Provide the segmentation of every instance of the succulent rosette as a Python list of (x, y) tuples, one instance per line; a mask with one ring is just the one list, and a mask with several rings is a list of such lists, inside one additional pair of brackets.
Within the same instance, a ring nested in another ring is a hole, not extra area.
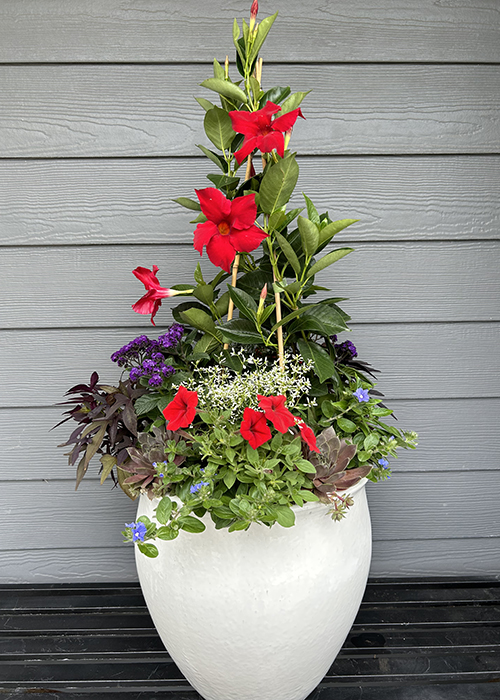
[(304, 194), (303, 201), (294, 196), (300, 168), (293, 148), (294, 130), (307, 127), (301, 105), (308, 92), (293, 91), (285, 79), (278, 85), (266, 85), (260, 52), (278, 14), (258, 20), (258, 4), (253, 2), (248, 23), (233, 28), (235, 61), (214, 62), (213, 75), (202, 82), (203, 96), (196, 97), (202, 109), (206, 141), (198, 147), (207, 160), (207, 181), (193, 182), (193, 191), (174, 200), (196, 217), (185, 225), (193, 243), (193, 262), (198, 258), (193, 277), (167, 287), (160, 285), (158, 264), (132, 270), (146, 291), (132, 307), (137, 314), (148, 315), (153, 326), (163, 301), (181, 296), (180, 304), (167, 304), (175, 322), (155, 339), (142, 334), (112, 354), (112, 359), (123, 373), (116, 386), (99, 383), (98, 375), (68, 391), (69, 417), (78, 424), (68, 441), (70, 464), (77, 465), (77, 486), (95, 454), (101, 461), (101, 482), (111, 477), (132, 499), (141, 494), (157, 499), (156, 524), (145, 518), (125, 526), (125, 540), (134, 542), (148, 556), (158, 555), (153, 539), (175, 539), (180, 531), (199, 532), (206, 527), (200, 518), (208, 512), (218, 529), (243, 530), (254, 524), (293, 526), (295, 507), (316, 501), (327, 504), (334, 519), (345, 517), (351, 504), (347, 489), (364, 477), (374, 482), (390, 477), (390, 464), (399, 448), (415, 448), (416, 434), (397, 429), (375, 383), (376, 370), (360, 357), (352, 341), (337, 337), (349, 331), (350, 316), (341, 308), (342, 290), (329, 291), (327, 270), (352, 252), (351, 247), (335, 245), (337, 235), (358, 221), (353, 216), (334, 221)]

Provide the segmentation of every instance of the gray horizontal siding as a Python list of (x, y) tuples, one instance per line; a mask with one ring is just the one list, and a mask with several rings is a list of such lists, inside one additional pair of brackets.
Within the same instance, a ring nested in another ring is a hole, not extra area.
[[(397, 420), (396, 426), (413, 428), (419, 435), (418, 451), (402, 451), (398, 459), (392, 465), (397, 472), (470, 472), (472, 482), (476, 471), (497, 471), (500, 466), (500, 433), (497, 429), (500, 406), (500, 398), (467, 399), (467, 416), (463, 410), (463, 402), (458, 399), (415, 399), (390, 401)], [(53, 407), (25, 408), (0, 408), (0, 481), (63, 480), (74, 482), (76, 467), (68, 466), (65, 448), (55, 449), (56, 445), (66, 442), (69, 434), (69, 423), (51, 430), (63, 418), (62, 413), (69, 407)], [(86, 475), (85, 480), (98, 479), (99, 460), (95, 459)]]
[[(0, 119), (0, 150), (4, 157), (175, 156), (200, 154), (195, 144), (209, 144), (203, 132), (203, 111), (193, 98), (193, 94), (218, 102), (215, 93), (197, 86), (212, 73), (211, 66), (86, 66), (0, 66), (0, 84), (4, 85)], [(263, 87), (282, 83), (284, 78), (294, 91), (315, 87), (302, 105), (306, 121), (299, 120), (295, 127), (291, 144), (300, 154), (488, 153), (500, 150), (498, 111), (500, 107), (500, 72), (496, 66), (344, 65), (295, 66), (283, 76), (283, 66), (264, 66)]]
[[(379, 386), (388, 399), (464, 398), (500, 397), (500, 355), (497, 351), (500, 323), (474, 323), (352, 324), (354, 340), (361, 358), (365, 358), (382, 373)], [(57, 402), (68, 388), (88, 378), (93, 370), (98, 371), (103, 381), (110, 383), (119, 377), (119, 370), (108, 360), (111, 354), (137, 334), (145, 332), (145, 327), (127, 330), (95, 328), (40, 330), (35, 329), (0, 331), (0, 343), (3, 348), (4, 363), (0, 369), (0, 407), (31, 406), (46, 406)]]
[[(351, 297), (344, 307), (353, 314), (352, 337), (361, 355), (382, 371), (379, 386), (397, 412), (400, 427), (420, 432), (419, 449), (401, 455), (390, 482), (368, 488), (374, 523), (373, 575), (500, 575), (498, 497), (500, 380), (498, 267), (500, 238), (499, 11), (497, 0), (455, 3), (348, 0), (333, 2), (280, 0), (261, 4), (261, 15), (280, 12), (264, 56), (264, 84), (290, 84), (294, 90), (314, 88), (303, 105), (307, 121), (296, 124), (292, 144), (299, 151), (300, 179), (293, 205), (302, 206), (301, 190), (335, 218), (356, 218), (360, 221), (337, 237), (339, 245), (353, 244), (357, 251), (320, 275), (335, 294)], [(119, 492), (100, 485), (95, 464), (76, 495), (73, 488), (74, 471), (56, 445), (66, 440), (69, 424), (50, 431), (64, 409), (54, 407), (67, 389), (98, 370), (103, 380), (113, 381), (118, 375), (109, 354), (140, 332), (155, 334), (147, 317), (136, 316), (129, 307), (143, 292), (130, 271), (138, 265), (158, 264), (164, 285), (188, 280), (198, 256), (192, 249), (192, 216), (171, 200), (209, 184), (204, 175), (214, 169), (197, 155), (196, 143), (207, 143), (200, 124), (203, 114), (191, 96), (209, 94), (197, 85), (210, 74), (210, 60), (231, 54), (231, 18), (248, 15), (250, 0), (233, 7), (221, 2), (138, 0), (131, 7), (118, 0), (6, 0), (0, 3), (0, 292), (0, 525), (9, 534), (0, 547), (0, 581), (136, 580), (132, 548), (121, 544), (120, 529), (134, 515), (135, 505)], [(160, 332), (169, 322), (167, 301), (157, 318)], [(473, 498), (474, 518), (464, 508), (464, 493)]]
[[(388, 577), (428, 575), (433, 572), (443, 576), (457, 576), (457, 571), (472, 577), (498, 577), (500, 569), (500, 538), (488, 538), (452, 539), (432, 539), (432, 546), (427, 540), (374, 541), (371, 575)], [(27, 549), (0, 552), (0, 583), (22, 583), (28, 581), (39, 583), (53, 583), (55, 579), (74, 582), (136, 581), (137, 577), (132, 546), (121, 545), (116, 547), (83, 546), (76, 548), (39, 550)]]
[[(209, 61), (215, 56), (224, 57), (231, 45), (231, 28), (233, 17), (248, 17), (250, 4), (247, 0), (236, 3), (202, 3), (197, 0), (135, 0), (132, 6), (117, 0), (53, 0), (49, 3), (41, 0), (3, 0), (0, 4), (0, 62), (142, 62), (161, 61), (178, 62)], [(498, 41), (499, 9), (496, 0), (484, 0), (446, 3), (423, 0), (415, 2), (359, 0), (339, 0), (335, 2), (291, 0), (275, 0), (261, 3), (260, 15), (265, 16), (279, 10), (279, 22), (273, 30), (273, 40), (265, 48), (264, 59), (296, 62), (343, 61), (400, 61), (491, 62), (500, 60), (500, 49)]]
[[(356, 225), (336, 239), (336, 247), (354, 246), (354, 252), (317, 276), (317, 282), (330, 288), (335, 295), (350, 298), (342, 305), (356, 323), (446, 321), (500, 321), (500, 279), (498, 272), (500, 241), (485, 242), (480, 245), (473, 242), (358, 243), (352, 236)], [(160, 267), (159, 278), (165, 288), (177, 283), (193, 284), (193, 270), (201, 256), (190, 246), (129, 246), (97, 246), (6, 248), (1, 252), (5, 270), (2, 283), (4, 304), (0, 314), (0, 328), (51, 328), (57, 318), (57, 327), (73, 327), (77, 325), (88, 327), (149, 326), (149, 319), (128, 311), (144, 292), (143, 286), (131, 273), (139, 265), (151, 268), (154, 263)], [(214, 275), (212, 264), (203, 256), (200, 262), (207, 279)], [(157, 321), (166, 323), (165, 309), (179, 304), (178, 300), (165, 301)]]
[[(179, 196), (194, 196), (194, 189), (210, 185), (204, 175), (214, 171), (206, 159), (108, 159), (6, 160), (0, 163), (0, 245), (48, 245), (120, 243), (191, 243), (193, 228), (190, 213), (171, 200)], [(360, 220), (351, 230), (357, 240), (476, 240), (500, 238), (500, 156), (350, 157), (299, 157), (300, 173), (297, 193), (292, 201), (295, 206), (304, 206), (300, 191), (307, 192), (321, 211), (328, 210), (333, 218), (355, 218)]]
[[(123, 497), (120, 490), (97, 482), (84, 480), (76, 493), (72, 481), (48, 481), (23, 482), (24, 499), (17, 499), (18, 482), (2, 482), (2, 493), (9, 503), (9, 507), (0, 512), (0, 529), (10, 535), (2, 543), (2, 549), (9, 551), (25, 547), (28, 541), (31, 549), (56, 549), (96, 545), (100, 547), (120, 547), (124, 540), (121, 531), (126, 523), (134, 519), (138, 504)], [(474, 499), (481, 504), (481, 518), (469, 518), (470, 506), (463, 493), (471, 487), (471, 476), (465, 472), (405, 473), (397, 470), (386, 484), (367, 485), (374, 541), (390, 541), (413, 540), (417, 531), (419, 538), (429, 540), (455, 538), (467, 519), (467, 533), (465, 538), (500, 538), (500, 522), (497, 516), (500, 496), (500, 481), (491, 479), (491, 472), (476, 471), (473, 478)], [(12, 521), (20, 523), (21, 527), (11, 528)]]

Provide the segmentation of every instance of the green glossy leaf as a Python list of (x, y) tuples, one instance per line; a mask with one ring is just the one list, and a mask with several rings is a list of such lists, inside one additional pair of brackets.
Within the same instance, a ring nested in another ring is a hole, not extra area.
[(154, 558), (158, 556), (159, 552), (156, 546), (148, 543), (138, 542), (137, 545), (140, 552), (150, 558)]
[(172, 309), (172, 313), (174, 320), (178, 323), (182, 324), (183, 320), (181, 316), (181, 313), (192, 308), (196, 308), (201, 310), (208, 314), (210, 311), (207, 307), (196, 301), (188, 301), (182, 303), (178, 305)]
[(201, 211), (200, 203), (190, 198), (184, 197), (180, 197), (173, 200), (173, 201), (190, 210)]
[(302, 244), (302, 248), (306, 256), (312, 257), (316, 251), (319, 241), (319, 230), (316, 224), (304, 217), (300, 216), (298, 218), (298, 226)]
[(170, 517), (172, 510), (173, 504), (171, 500), (168, 496), (164, 496), (160, 501), (156, 509), (155, 515), (158, 522), (163, 525), (166, 525)]
[(163, 540), (170, 541), (174, 539), (178, 536), (179, 530), (175, 529), (170, 526), (163, 526), (158, 529), (156, 535), (159, 539)]
[(271, 329), (270, 333), (272, 334), (274, 332), (280, 327), (288, 323), (299, 316), (307, 311), (310, 307), (302, 307), (297, 309), (283, 317), (281, 321), (277, 322)]
[(277, 117), (281, 116), (286, 113), (290, 112), (299, 107), (303, 100), (311, 91), (304, 92), (300, 92), (294, 93), (287, 98), (281, 106), (281, 111), (275, 116)]
[(221, 150), (224, 150), (230, 146), (233, 139), (236, 134), (233, 130), (231, 120), (227, 112), (219, 107), (214, 106), (213, 108), (206, 112), (204, 120), (204, 127), (206, 135), (215, 146)]
[(256, 270), (243, 275), (238, 280), (238, 287), (246, 291), (255, 297), (259, 296), (260, 293), (265, 284), (268, 284), (268, 288), (273, 284), (272, 273), (261, 270)]
[(256, 59), (261, 48), (275, 20), (279, 13), (277, 12), (271, 16), (262, 19), (258, 26), (257, 30), (257, 34), (252, 47), (249, 57), (249, 61), (252, 62)]
[(296, 255), (292, 247), (286, 238), (277, 231), (276, 230), (275, 236), (279, 246), (280, 247), (288, 262), (293, 269), (298, 279), (300, 277), (302, 270), (299, 260)]
[(365, 450), (371, 450), (378, 445), (380, 440), (380, 436), (376, 433), (370, 433), (365, 439), (363, 445)]
[(329, 223), (320, 230), (319, 239), (320, 245), (324, 245), (335, 235), (342, 230), (353, 224), (359, 220), (349, 219), (345, 219)]
[(207, 178), (214, 184), (216, 188), (221, 189), (226, 188), (231, 189), (235, 189), (240, 181), (241, 178), (218, 174), (207, 174)]
[(199, 284), (205, 284), (201, 268), (199, 261), (195, 269), (194, 276), (195, 281)]
[(138, 417), (139, 416), (144, 415), (157, 408), (158, 401), (161, 397), (159, 394), (153, 393), (151, 394), (145, 394), (141, 396), (135, 401), (134, 405), (134, 409)]
[(220, 156), (216, 154), (201, 144), (197, 144), (197, 147), (215, 164), (226, 174), (227, 169), (227, 165), (225, 160)]
[(213, 62), (214, 79), (215, 78), (216, 78), (224, 80), (225, 74), (224, 68), (214, 57)]
[(295, 523), (295, 515), (291, 508), (287, 506), (275, 506), (274, 510), (277, 516), (277, 522), (283, 527), (292, 527)]
[(228, 285), (228, 292), (235, 306), (239, 309), (241, 313), (251, 321), (254, 322), (257, 309), (257, 305), (254, 299), (245, 291), (239, 288)]
[(308, 218), (310, 220), (319, 227), (320, 222), (320, 218), (318, 212), (316, 208), (310, 199), (303, 193), (302, 193), (306, 203)]
[(350, 253), (355, 249), (349, 248), (341, 248), (330, 252), (320, 259), (311, 267), (307, 273), (307, 279), (308, 279), (327, 267), (336, 262)]
[(188, 515), (181, 517), (176, 521), (179, 523), (179, 527), (185, 531), (192, 533), (198, 533), (203, 532), (206, 528), (205, 524), (197, 518)]
[(264, 213), (271, 214), (276, 210), (280, 208), (288, 202), (297, 182), (299, 173), (299, 167), (295, 159), (294, 154), (288, 154), (284, 159), (280, 159), (267, 170), (263, 176), (260, 188), (260, 207)]
[(225, 341), (230, 342), (234, 342), (244, 344), (262, 344), (263, 341), (259, 333), (255, 330), (255, 326), (251, 321), (244, 319), (236, 319), (228, 322), (218, 328)]
[(277, 86), (270, 89), (263, 94), (260, 100), (259, 107), (264, 107), (268, 100), (275, 104), (278, 104), (287, 97), (288, 97), (291, 91), (290, 87), (281, 87)]
[(233, 41), (238, 54), (241, 61), (244, 62), (245, 57), (243, 52), (239, 43), (240, 31), (236, 18), (235, 18), (233, 22), (232, 35), (233, 33)]
[(220, 318), (226, 315), (228, 310), (229, 302), (230, 297), (228, 292), (226, 292), (220, 296), (215, 303), (215, 307), (218, 314)]
[(318, 496), (310, 491), (304, 490), (300, 490), (299, 494), (303, 499), (304, 501), (313, 502), (319, 501), (319, 500)]
[(307, 341), (301, 338), (297, 342), (299, 350), (303, 358), (311, 360), (314, 362), (314, 370), (320, 381), (323, 382), (336, 374), (335, 364), (333, 360), (325, 349), (312, 341)]
[(184, 323), (187, 323), (195, 328), (211, 335), (220, 341), (220, 335), (211, 316), (206, 313), (202, 310), (194, 307), (181, 312), (179, 313)]
[(327, 304), (318, 303), (312, 310), (305, 313), (294, 322), (292, 328), (288, 329), (289, 333), (304, 330), (316, 331), (327, 337), (332, 335), (349, 329), (346, 325), (343, 317), (336, 308)]
[(315, 474), (316, 472), (316, 468), (307, 460), (302, 459), (298, 459), (297, 461), (296, 459), (296, 465), (299, 470), (304, 473)]
[(242, 102), (246, 104), (247, 102), (247, 97), (244, 91), (236, 85), (231, 82), (224, 79), (216, 78), (210, 78), (200, 83), (201, 86), (216, 92), (232, 101), (239, 103)]
[(206, 112), (214, 108), (215, 106), (214, 104), (204, 98), (201, 98), (195, 97), (195, 99)]
[(336, 420), (337, 425), (342, 431), (347, 433), (351, 433), (356, 432), (357, 428), (356, 424), (347, 418), (342, 417)]

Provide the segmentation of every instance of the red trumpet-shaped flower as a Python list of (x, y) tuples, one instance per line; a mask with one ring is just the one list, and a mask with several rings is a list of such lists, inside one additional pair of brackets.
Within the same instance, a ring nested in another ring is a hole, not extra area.
[(240, 428), (240, 432), (243, 438), (247, 440), (252, 448), (256, 449), (261, 445), (268, 441), (271, 437), (271, 432), (269, 427), (267, 424), (265, 415), (248, 407), (244, 409), (243, 419)]
[(284, 157), (284, 146), (285, 142), (283, 134), (291, 129), (299, 116), (304, 118), (299, 107), (271, 121), (272, 116), (281, 110), (280, 106), (267, 100), (266, 105), (261, 109), (254, 112), (234, 110), (229, 113), (232, 123), (233, 130), (245, 136), (242, 148), (234, 154), (239, 164), (256, 148), (265, 154), (276, 149), (280, 157)]
[(301, 439), (307, 444), (311, 451), (320, 452), (319, 448), (317, 447), (316, 438), (312, 429), (299, 419), (296, 419), (297, 424), (301, 435)]
[(133, 310), (140, 314), (151, 314), (151, 321), (154, 326), (154, 318), (161, 304), (162, 299), (182, 293), (178, 291), (161, 287), (156, 274), (159, 268), (154, 264), (152, 271), (143, 267), (138, 267), (132, 272), (144, 285), (147, 291), (145, 295), (138, 301), (132, 305)]
[(255, 194), (242, 196), (230, 201), (217, 188), (208, 188), (201, 190), (195, 190), (199, 200), (202, 212), (207, 217), (208, 221), (198, 224), (194, 233), (194, 247), (201, 255), (205, 246), (207, 254), (212, 263), (230, 273), (230, 267), (237, 252), (251, 252), (256, 249), (268, 234), (263, 231), (256, 226), (257, 208), (255, 201)]
[(174, 432), (180, 428), (189, 426), (195, 417), (196, 411), (196, 407), (198, 403), (198, 395), (196, 391), (190, 391), (181, 385), (178, 390), (174, 398), (163, 410), (163, 414), (167, 422), (167, 429)]
[(295, 425), (296, 419), (285, 406), (286, 397), (283, 395), (266, 397), (258, 394), (259, 404), (260, 408), (264, 410), (265, 417), (272, 423), (275, 429), (284, 434), (291, 426)]

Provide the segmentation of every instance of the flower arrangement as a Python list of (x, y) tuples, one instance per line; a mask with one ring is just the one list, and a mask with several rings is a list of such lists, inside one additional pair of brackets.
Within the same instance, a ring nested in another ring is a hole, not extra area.
[(278, 13), (257, 22), (258, 5), (253, 1), (249, 23), (234, 21), (233, 35), (239, 79), (230, 79), (228, 57), (223, 65), (214, 59), (214, 75), (200, 84), (219, 98), (219, 105), (203, 97), (196, 99), (204, 111), (204, 131), (215, 150), (204, 145), (198, 147), (219, 172), (207, 174), (211, 186), (195, 189), (196, 199), (182, 196), (174, 201), (195, 213), (193, 248), (218, 268), (212, 279), (206, 279), (198, 262), (192, 283), (161, 287), (157, 266), (136, 268), (133, 273), (147, 291), (132, 307), (136, 313), (150, 315), (152, 325), (164, 298), (179, 296), (184, 298), (172, 311), (174, 323), (154, 340), (142, 334), (111, 355), (123, 373), (117, 386), (102, 384), (94, 371), (88, 385), (80, 384), (67, 391), (68, 417), (78, 424), (65, 445), (70, 446), (69, 463), (77, 465), (77, 488), (95, 454), (101, 458), (101, 483), (110, 478), (134, 500), (141, 492), (158, 499), (155, 523), (145, 517), (127, 525), (123, 535), (150, 558), (158, 555), (153, 539), (174, 540), (181, 530), (201, 533), (205, 528), (202, 518), (208, 512), (218, 529), (245, 530), (252, 524), (294, 526), (294, 507), (317, 501), (326, 503), (334, 519), (342, 519), (352, 502), (347, 489), (364, 477), (374, 482), (390, 477), (389, 459), (400, 448), (415, 448), (417, 436), (382, 421), (393, 412), (383, 404), (374, 382), (376, 370), (359, 358), (351, 340), (339, 340), (350, 318), (317, 280), (321, 272), (352, 252), (352, 248), (330, 246), (336, 234), (355, 223), (354, 218), (333, 221), (304, 194), (304, 208), (288, 208), (300, 172), (295, 153), (289, 149), (293, 127), (302, 114), (301, 105), (308, 92), (291, 92), (290, 87), (263, 87), (260, 51)]

